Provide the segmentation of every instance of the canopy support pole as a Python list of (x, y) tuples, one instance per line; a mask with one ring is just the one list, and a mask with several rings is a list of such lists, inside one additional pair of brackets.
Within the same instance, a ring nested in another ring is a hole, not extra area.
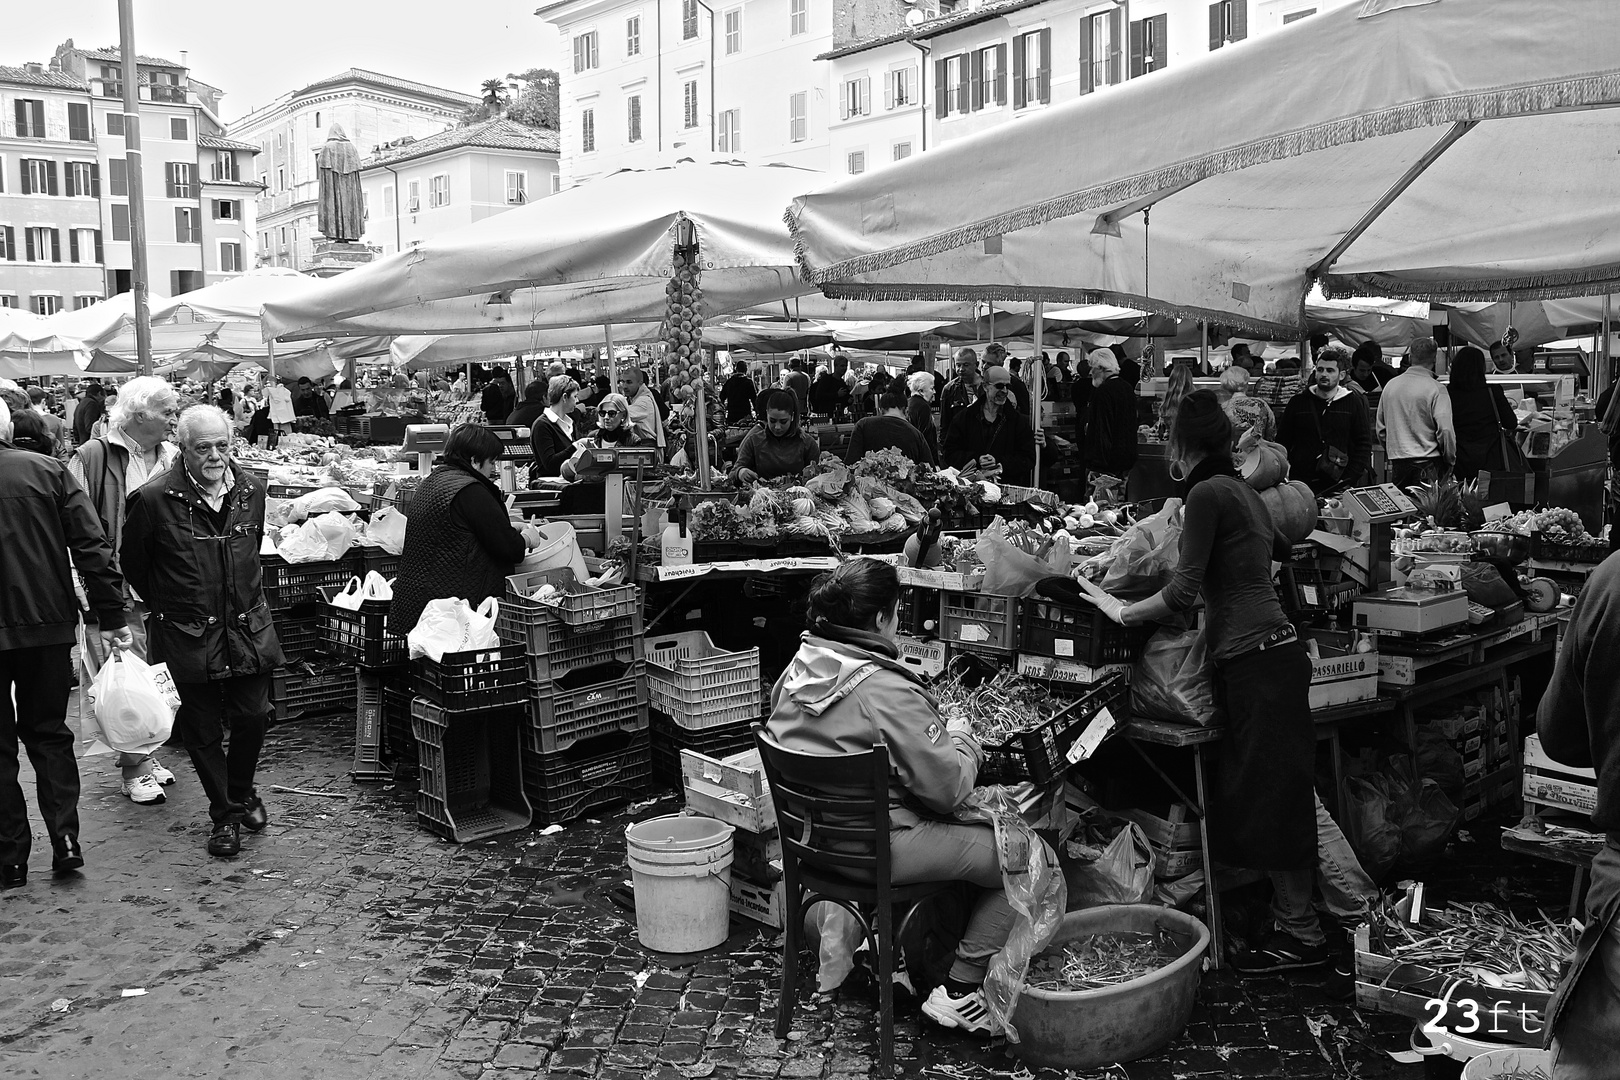
[[(1041, 432), (1044, 372), (1043, 358), (1044, 302), (1036, 299), (1033, 303), (1033, 320), (1034, 352), (1030, 364), (1029, 390), (1031, 402), (1031, 422), (1033, 432)], [(1041, 485), (1041, 441), (1036, 440), (1034, 466), (1030, 486), (1039, 489)]]
[(1199, 320), (1200, 342), (1200, 373), (1207, 373), (1209, 369), (1209, 346), (1208, 323), (1204, 320)]
[(266, 343), (269, 378), (273, 383), (275, 379), (275, 340), (271, 337)]
[(1135, 214), (1149, 209), (1158, 202), (1190, 187), (1204, 178), (1196, 178), (1184, 181), (1146, 196), (1142, 196), (1115, 209), (1098, 216), (1091, 230), (1093, 234), (1101, 234), (1119, 237), (1121, 233), (1119, 222)]
[[(615, 358), (615, 347), (611, 323), (605, 323), (603, 327), (605, 346), (605, 359), (607, 372), (611, 380)], [(598, 367), (598, 373), (602, 371), (602, 367)]]
[(698, 374), (695, 397), (696, 410), (695, 439), (700, 490), (706, 490), (709, 482), (709, 454), (706, 409), (706, 390), (703, 379), (707, 366), (703, 359), (702, 351), (703, 347), (699, 345), (698, 360)]
[(1611, 344), (1611, 295), (1605, 294), (1603, 302), (1603, 311), (1601, 327), (1602, 340), (1601, 349), (1599, 353), (1601, 360), (1600, 368), (1602, 376), (1603, 389), (1614, 383), (1614, 373), (1612, 369)]
[(133, 26), (133, 0), (117, 0), (117, 10), (120, 32), (120, 55), (123, 98), (125, 158), (127, 170), (131, 252), (131, 286), (134, 297), (134, 313), (138, 373), (143, 376), (153, 375), (153, 363), (149, 305), (149, 269), (147, 255), (147, 224), (144, 211), (143, 160), (140, 128), (138, 71)]
[(1358, 221), (1323, 258), (1308, 269), (1305, 293), (1309, 293), (1311, 287), (1378, 219), (1409, 187), (1453, 145), (1476, 126), (1480, 121), (1456, 121), (1363, 215)]

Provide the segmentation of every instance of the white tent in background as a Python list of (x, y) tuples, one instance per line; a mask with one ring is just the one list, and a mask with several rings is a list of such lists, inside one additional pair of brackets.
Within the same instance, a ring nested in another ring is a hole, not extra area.
[(1452, 300), (1542, 299), (1604, 292), (1620, 280), (1620, 170), (1615, 167), (1620, 121), (1620, 4), (1572, 0), (1362, 0), (1296, 22), (1272, 34), (953, 142), (880, 171), (853, 177), (798, 198), (790, 213), (804, 268), (830, 295), (873, 299), (984, 298), (1072, 303), (1103, 301), (1277, 333), (1297, 330), (1311, 285), (1321, 280), (1328, 294)]
[(81, 374), (81, 361), (86, 359), (83, 344), (78, 340), (58, 333), (51, 325), (49, 318), (18, 309), (0, 308), (0, 377), (16, 379)]

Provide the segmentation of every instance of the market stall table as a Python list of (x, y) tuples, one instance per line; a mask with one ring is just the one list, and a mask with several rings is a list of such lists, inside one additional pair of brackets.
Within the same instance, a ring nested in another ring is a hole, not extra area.
[(1539, 842), (1524, 839), (1515, 835), (1510, 831), (1505, 831), (1500, 839), (1503, 850), (1573, 867), (1574, 871), (1568, 914), (1570, 919), (1579, 919), (1583, 917), (1585, 897), (1592, 861), (1604, 845), (1602, 840), (1582, 841)]
[[(1224, 738), (1224, 728), (1219, 726), (1203, 727), (1160, 720), (1136, 718), (1124, 725), (1119, 733), (1180, 800), (1189, 806), (1200, 822), (1200, 845), (1205, 875), (1205, 890), (1208, 906), (1208, 920), (1213, 938), (1211, 952), (1212, 966), (1219, 967), (1222, 961), (1224, 933), (1221, 923), (1218, 887), (1214, 886), (1214, 864), (1210, 851), (1210, 824), (1208, 812), (1208, 773), (1207, 748)], [(1395, 699), (1381, 695), (1372, 699), (1313, 710), (1312, 717), (1318, 741), (1326, 739), (1329, 743), (1335, 782), (1335, 802), (1340, 804), (1343, 776), (1339, 737), (1343, 724), (1392, 711), (1395, 707)], [(1196, 798), (1189, 797), (1175, 781), (1167, 775), (1143, 748), (1143, 744), (1192, 750)]]

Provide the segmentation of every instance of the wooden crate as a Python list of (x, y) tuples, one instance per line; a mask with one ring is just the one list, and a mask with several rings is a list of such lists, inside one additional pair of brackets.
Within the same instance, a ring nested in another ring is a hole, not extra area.
[(1130, 664), (1113, 664), (1091, 665), (1054, 657), (1040, 656), (1021, 653), (1017, 659), (1017, 672), (1021, 675), (1042, 680), (1088, 686), (1102, 681), (1122, 671), (1128, 679), (1132, 668)]
[(733, 873), (730, 890), (730, 910), (734, 914), (743, 916), (773, 929), (782, 929), (784, 924), (785, 896), (785, 881), (778, 881), (773, 884), (759, 884)]
[(712, 817), (753, 833), (765, 833), (777, 828), (773, 802), (756, 749), (720, 760), (684, 748), (681, 752), (681, 769), (687, 807), (695, 812)]
[(1378, 691), (1378, 677), (1376, 673), (1362, 677), (1311, 683), (1308, 693), (1309, 706), (1313, 710), (1375, 698)]

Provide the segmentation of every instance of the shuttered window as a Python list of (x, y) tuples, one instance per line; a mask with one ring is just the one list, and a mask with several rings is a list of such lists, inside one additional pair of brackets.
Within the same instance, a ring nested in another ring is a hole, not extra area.
[(44, 100), (17, 98), (14, 102), (15, 132), (16, 136), (22, 138), (45, 138)]
[(68, 105), (69, 139), (73, 141), (91, 141), (90, 118), (90, 110), (88, 104), (70, 102)]
[(1134, 78), (1150, 72), (1164, 69), (1167, 65), (1167, 15), (1161, 15), (1131, 22), (1129, 32), (1130, 58), (1130, 76)]
[(1014, 38), (1011, 56), (1012, 70), (1013, 105), (1016, 110), (1037, 103), (1049, 103), (1051, 98), (1051, 29), (1046, 28), (1027, 32)]

